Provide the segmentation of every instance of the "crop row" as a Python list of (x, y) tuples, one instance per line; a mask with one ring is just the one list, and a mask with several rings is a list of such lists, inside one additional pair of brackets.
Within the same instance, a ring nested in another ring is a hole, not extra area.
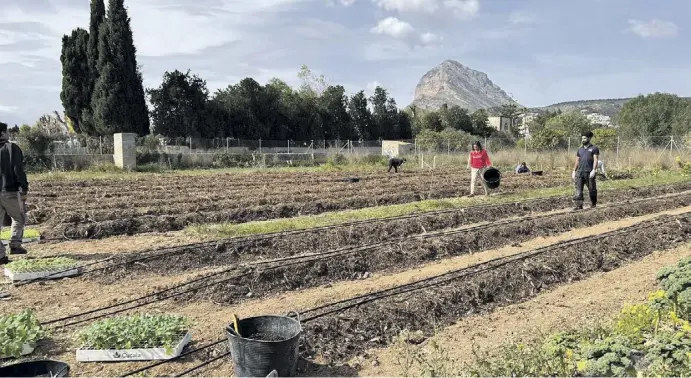
[[(106, 270), (106, 274), (115, 278), (123, 278), (135, 272), (142, 271), (158, 274), (169, 274), (188, 271), (197, 268), (251, 262), (261, 259), (283, 258), (302, 254), (315, 253), (341, 248), (363, 246), (435, 231), (459, 227), (480, 222), (493, 222), (512, 217), (517, 217), (564, 208), (571, 205), (571, 199), (567, 197), (550, 197), (522, 202), (491, 205), (483, 205), (367, 221), (363, 221), (312, 229), (237, 239), (229, 239), (195, 245), (176, 247), (172, 250), (130, 254), (116, 257), (111, 269)], [(600, 211), (606, 203), (618, 202), (680, 192), (691, 189), (691, 183), (682, 183), (673, 185), (644, 187), (611, 191), (604, 195)], [(146, 261), (145, 265), (132, 263), (132, 261)], [(636, 212), (639, 205), (625, 211)], [(668, 200), (673, 202), (682, 197), (672, 197)], [(521, 224), (521, 219), (515, 219), (517, 224)], [(488, 224), (487, 229), (493, 228)]]

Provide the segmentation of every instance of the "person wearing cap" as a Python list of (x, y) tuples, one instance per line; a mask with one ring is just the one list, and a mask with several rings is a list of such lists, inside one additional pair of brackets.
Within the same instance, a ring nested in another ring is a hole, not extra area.
[(595, 207), (597, 203), (596, 173), (598, 165), (599, 154), (600, 154), (599, 148), (591, 143), (591, 139), (594, 135), (590, 130), (582, 134), (581, 139), (582, 145), (577, 152), (577, 157), (572, 174), (575, 186), (575, 192), (574, 201), (575, 205), (574, 210), (578, 210), (583, 208), (584, 197), (583, 194), (584, 185), (587, 185), (589, 192), (589, 196), (591, 203), (591, 208)]

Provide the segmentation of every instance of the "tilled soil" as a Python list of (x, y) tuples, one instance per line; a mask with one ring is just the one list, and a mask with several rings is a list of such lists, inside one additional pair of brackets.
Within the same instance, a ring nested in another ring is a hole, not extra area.
[(562, 283), (583, 279), (595, 272), (611, 270), (661, 249), (669, 249), (688, 241), (691, 234), (691, 216), (664, 217), (667, 223), (659, 224), (654, 221), (645, 222), (624, 232), (608, 235), (581, 243), (552, 248), (534, 256), (502, 263), (485, 269), (478, 268), (472, 271), (463, 271), (438, 285), (388, 297), (374, 293), (370, 295), (371, 302), (341, 310), (344, 306), (339, 305), (313, 313), (303, 313), (303, 324), (304, 334), (301, 349), (302, 356), (308, 359), (318, 358), (330, 364), (346, 362), (354, 356), (363, 354), (370, 348), (388, 346), (401, 330), (422, 331), (425, 336), (431, 336), (436, 328), (450, 325), (460, 318), (468, 315), (524, 300)]
[[(204, 189), (189, 188), (179, 191), (172, 191), (164, 185), (158, 185), (155, 180), (148, 186), (125, 188), (123, 184), (111, 188), (98, 186), (95, 193), (74, 188), (66, 194), (39, 189), (28, 203), (30, 223), (43, 225), (45, 237), (51, 239), (67, 238), (71, 239), (94, 238), (150, 232), (163, 232), (180, 230), (192, 224), (228, 222), (238, 223), (321, 213), (331, 211), (413, 202), (434, 198), (443, 198), (461, 195), (467, 191), (467, 182), (456, 182), (457, 174), (450, 176), (438, 171), (436, 175), (425, 174), (405, 176), (388, 176), (352, 183), (329, 181), (315, 187), (295, 179), (292, 185), (280, 186), (267, 181), (262, 187), (236, 187), (229, 189), (227, 179), (204, 177), (209, 183)], [(518, 177), (510, 176), (503, 181), (501, 191), (507, 193), (533, 187), (549, 187), (563, 185), (563, 180), (558, 177)]]
[[(441, 259), (522, 242), (541, 236), (548, 236), (568, 231), (576, 227), (585, 227), (629, 217), (638, 216), (691, 205), (691, 193), (681, 197), (639, 202), (636, 206), (622, 206), (604, 207), (585, 212), (560, 213), (534, 219), (525, 219), (494, 226), (481, 227), (432, 238), (411, 238), (403, 242), (384, 245), (366, 250), (323, 257), (319, 256), (301, 261), (277, 264), (272, 268), (260, 268), (230, 271), (223, 282), (177, 296), (172, 300), (184, 302), (199, 300), (209, 300), (215, 303), (228, 304), (238, 303), (251, 298), (261, 298), (273, 293), (310, 288), (336, 281), (368, 278), (372, 272), (393, 272)], [(203, 284), (224, 278), (220, 276)]]
[[(125, 278), (136, 272), (162, 274), (173, 274), (203, 267), (228, 265), (268, 258), (279, 258), (308, 253), (316, 253), (349, 246), (360, 246), (408, 236), (481, 222), (491, 222), (506, 218), (507, 214), (518, 216), (564, 208), (571, 205), (571, 199), (567, 197), (555, 197), (528, 201), (521, 203), (510, 203), (487, 206), (476, 206), (441, 212), (424, 213), (409, 217), (401, 217), (370, 222), (362, 222), (300, 232), (283, 234), (270, 237), (261, 236), (236, 240), (231, 239), (187, 248), (181, 247), (170, 253), (137, 253), (117, 258), (112, 266), (104, 272), (105, 278), (99, 275), (98, 279), (108, 280)], [(691, 188), (690, 183), (620, 190), (609, 192), (603, 199), (602, 204), (683, 191)], [(146, 259), (140, 263), (127, 263), (157, 254), (161, 256)]]

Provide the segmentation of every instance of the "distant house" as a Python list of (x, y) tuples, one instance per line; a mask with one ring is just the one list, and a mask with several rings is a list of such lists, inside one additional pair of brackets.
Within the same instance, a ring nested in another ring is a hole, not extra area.
[(493, 128), (499, 131), (504, 132), (509, 132), (511, 129), (512, 120), (508, 117), (494, 116), (490, 116), (492, 117), (488, 117), (488, 125)]

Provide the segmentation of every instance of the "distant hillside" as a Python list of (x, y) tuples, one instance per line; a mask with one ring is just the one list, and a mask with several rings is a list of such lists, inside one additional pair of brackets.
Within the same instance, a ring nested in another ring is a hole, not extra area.
[[(597, 113), (611, 117), (617, 115), (622, 108), (624, 104), (634, 98), (620, 98), (618, 99), (607, 99), (587, 100), (563, 102), (554, 104), (548, 106), (532, 109), (539, 111), (555, 111), (559, 109), (563, 112), (586, 110), (589, 113)], [(691, 96), (685, 99), (691, 100)]]
[(436, 109), (445, 103), (449, 106), (457, 105), (470, 111), (495, 107), (514, 102), (510, 96), (498, 86), (491, 81), (485, 73), (471, 69), (456, 61), (446, 60), (429, 71), (421, 78), (415, 90), (414, 105), (426, 109)]
[(554, 104), (548, 106), (537, 108), (534, 110), (551, 111), (555, 111), (559, 109), (563, 112), (587, 110), (588, 113), (597, 113), (612, 117), (619, 113), (625, 103), (633, 98), (620, 98), (618, 99), (607, 99), (587, 100), (563, 102)]

